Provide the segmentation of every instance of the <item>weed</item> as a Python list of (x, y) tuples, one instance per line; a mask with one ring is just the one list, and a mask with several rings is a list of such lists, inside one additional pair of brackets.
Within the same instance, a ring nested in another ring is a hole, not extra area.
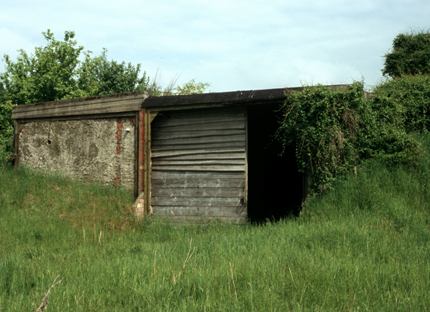
[(73, 182), (59, 177), (47, 176), (20, 169), (0, 168), (0, 311), (29, 311), (40, 305), (42, 296), (46, 293), (56, 276), (61, 276), (62, 283), (50, 293), (48, 311), (217, 311), (232, 310), (255, 311), (293, 311), (300, 310), (323, 311), (365, 310), (384, 311), (424, 311), (430, 307), (430, 269), (430, 195), (428, 191), (430, 178), (430, 135), (417, 137), (427, 151), (416, 168), (402, 167), (388, 167), (374, 159), (358, 166), (356, 175), (346, 176), (336, 181), (332, 190), (323, 195), (314, 196), (307, 201), (301, 217), (258, 226), (213, 224), (180, 226), (157, 220), (134, 221), (128, 209), (132, 204), (131, 195), (122, 190)]

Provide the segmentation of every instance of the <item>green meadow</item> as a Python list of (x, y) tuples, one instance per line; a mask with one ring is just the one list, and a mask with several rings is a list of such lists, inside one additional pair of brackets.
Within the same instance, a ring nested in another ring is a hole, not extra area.
[(60, 177), (43, 175), (32, 171), (2, 167), (0, 173), (0, 311), (35, 311), (44, 300), (46, 311), (424, 311), (430, 308), (430, 135), (419, 137), (425, 149), (418, 167), (388, 167), (376, 161), (370, 161), (357, 168), (357, 173), (338, 180), (331, 191), (307, 199), (300, 217), (261, 225), (229, 225), (217, 223), (194, 225), (178, 225), (151, 218), (139, 222), (132, 216), (132, 196), (123, 190), (75, 182)]

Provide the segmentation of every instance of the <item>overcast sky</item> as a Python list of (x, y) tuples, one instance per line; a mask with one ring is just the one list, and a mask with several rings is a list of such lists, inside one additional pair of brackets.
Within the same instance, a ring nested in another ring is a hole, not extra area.
[(355, 80), (364, 80), (369, 87), (383, 80), (381, 73), (384, 54), (389, 51), (393, 38), (399, 33), (430, 29), (430, 0), (301, 0), (214, 0), (210, 1), (196, 0), (125, 0), (119, 1), (93, 0), (0, 0), (0, 54), (16, 56), (18, 48), (31, 52), (34, 47), (45, 44), (40, 33), (49, 28), (61, 39), (65, 30), (75, 30), (79, 44), (97, 54), (105, 47), (108, 51), (108, 57), (116, 60), (142, 64), (142, 68), (152, 77), (158, 72), (158, 81), (165, 85), (176, 78), (180, 84), (191, 79), (210, 83), (210, 91), (289, 87), (321, 83), (326, 84), (350, 83)]

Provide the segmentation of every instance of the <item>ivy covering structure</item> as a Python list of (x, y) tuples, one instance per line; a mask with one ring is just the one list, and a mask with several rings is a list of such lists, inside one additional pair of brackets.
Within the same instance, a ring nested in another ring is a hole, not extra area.
[(280, 144), (284, 146), (294, 145), (299, 168), (308, 178), (311, 190), (318, 192), (328, 189), (337, 176), (352, 170), (356, 170), (358, 164), (365, 159), (378, 157), (393, 165), (398, 164), (414, 165), (420, 152), (420, 147), (418, 143), (410, 133), (414, 131), (428, 131), (430, 120), (430, 75), (421, 76), (408, 76), (388, 81), (377, 87), (373, 93), (368, 93), (364, 91), (362, 83), (355, 83), (345, 88), (329, 88), (324, 86), (308, 87), (300, 91), (291, 93), (286, 99), (282, 111), (283, 115), (277, 135)]

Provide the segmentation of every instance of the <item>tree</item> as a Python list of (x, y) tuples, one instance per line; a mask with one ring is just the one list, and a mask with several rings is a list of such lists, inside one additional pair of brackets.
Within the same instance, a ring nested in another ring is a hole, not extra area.
[(383, 74), (395, 78), (405, 75), (430, 74), (430, 32), (419, 32), (421, 33), (401, 34), (397, 35), (393, 42), (393, 50), (385, 55), (385, 62), (383, 70)]
[[(74, 32), (66, 31), (64, 35), (64, 41), (57, 40), (49, 29), (42, 34), (47, 42), (45, 46), (35, 48), (34, 54), (30, 55), (21, 49), (15, 62), (7, 54), (4, 58), (6, 69), (0, 76), (0, 84), (4, 90), (4, 97), (16, 104), (22, 104), (78, 97), (100, 95), (107, 95), (117, 93), (132, 92), (140, 90), (145, 92), (145, 87), (149, 82), (145, 73), (140, 74), (140, 65), (135, 66), (129, 63), (108, 61), (105, 49), (100, 56), (92, 57), (90, 52), (84, 51), (82, 46), (77, 45)], [(81, 61), (83, 53), (85, 57)]]
[(78, 70), (78, 88), (82, 94), (82, 96), (92, 96), (105, 95), (143, 91), (141, 92), (148, 91), (150, 84), (150, 80), (144, 71), (140, 76), (140, 64), (134, 65), (123, 62), (119, 63), (113, 60), (107, 60), (107, 51), (104, 49), (101, 55), (92, 58), (90, 51), (85, 53), (85, 58)]
[(0, 101), (10, 100), (15, 104), (21, 104), (80, 97), (107, 95), (136, 92), (146, 92), (159, 95), (168, 94), (182, 94), (201, 93), (205, 91), (208, 85), (204, 83), (198, 83), (192, 80), (181, 86), (170, 86), (164, 89), (149, 78), (145, 71), (141, 72), (141, 66), (123, 62), (119, 62), (107, 59), (107, 52), (105, 48), (100, 55), (95, 56), (77, 43), (74, 31), (65, 31), (63, 40), (57, 40), (51, 30), (42, 33), (46, 41), (46, 46), (36, 47), (32, 55), (21, 49), (16, 60), (12, 60), (8, 55), (4, 56), (6, 68), (4, 72), (0, 74)]

